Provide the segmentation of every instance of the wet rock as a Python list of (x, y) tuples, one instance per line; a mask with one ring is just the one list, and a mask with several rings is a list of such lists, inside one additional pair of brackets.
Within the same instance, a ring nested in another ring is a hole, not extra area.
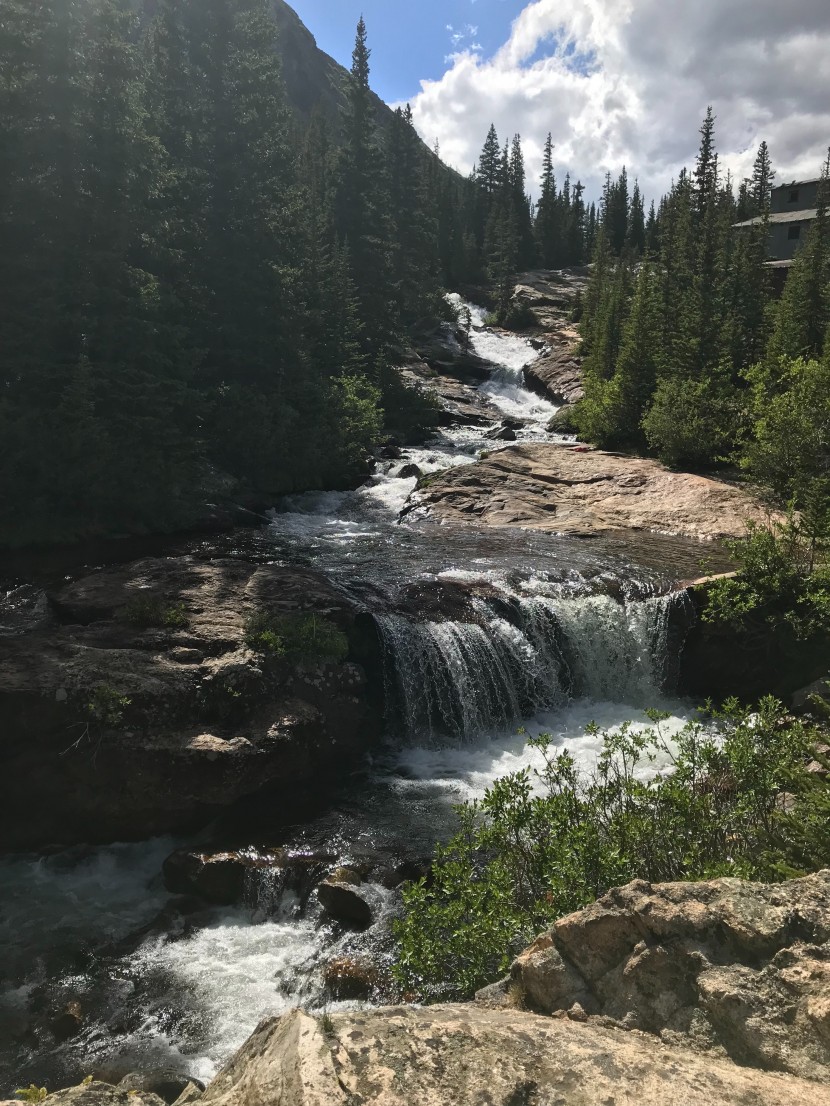
[(487, 433), (485, 437), (490, 440), (514, 442), (517, 440), (517, 434), (512, 428), (505, 426), (501, 426), (495, 428)]
[(581, 361), (571, 346), (564, 346), (544, 354), (525, 367), (524, 374), (527, 387), (557, 406), (572, 405), (580, 401), (584, 395), (584, 387)]
[(396, 1007), (332, 1014), (324, 1024), (300, 1010), (264, 1021), (213, 1081), (202, 1100), (205, 1106), (232, 1106), (267, 1102), (267, 1106), (447, 1106), (480, 1106), (483, 1102), (507, 1106), (585, 1106), (632, 1103), (642, 1106), (759, 1106), (830, 1106), (830, 1088), (817, 1083), (742, 1067), (722, 1057), (700, 1056), (687, 1047), (673, 1048), (645, 1034), (620, 1032), (593, 1024), (539, 1017), (519, 1011), (458, 1004), (423, 1008)]
[(423, 474), (418, 464), (410, 463), (401, 467), (397, 474), (398, 478), (405, 479), (415, 478), (420, 479)]
[(397, 460), (401, 459), (403, 455), (402, 449), (399, 445), (387, 444), (379, 449), (379, 456), (384, 459)]
[(333, 999), (337, 1001), (368, 1001), (378, 981), (378, 972), (374, 965), (369, 961), (344, 957), (332, 960), (326, 965), (323, 975), (326, 988)]
[(255, 867), (280, 867), (283, 863), (282, 854), (270, 854), (239, 852), (205, 853), (182, 848), (170, 855), (163, 863), (163, 875), (166, 889), (176, 894), (195, 895), (215, 905), (232, 905), (240, 901), (243, 895), (246, 872)]
[(43, 1101), (49, 1106), (167, 1106), (164, 1100), (151, 1092), (143, 1091), (129, 1091), (101, 1082), (92, 1082), (52, 1093)]
[(204, 1084), (173, 1069), (162, 1068), (144, 1072), (137, 1072), (126, 1075), (116, 1086), (119, 1091), (149, 1093), (157, 1096), (170, 1106), (179, 1100), (189, 1088), (195, 1088), (200, 1096), (205, 1090)]
[(317, 889), (318, 898), (325, 911), (332, 917), (344, 923), (364, 928), (372, 924), (373, 918), (373, 909), (364, 892), (351, 884), (328, 879), (320, 884)]
[(63, 1042), (77, 1035), (83, 1027), (84, 1017), (81, 1005), (77, 1000), (71, 1000), (66, 1005), (50, 1022), (49, 1027), (56, 1040)]
[(501, 427), (517, 430), (525, 429), (526, 424), (525, 420), (512, 416), (505, 416), (502, 420)]
[(659, 1034), (666, 1040), (718, 1051), (739, 1063), (827, 1082), (830, 1070), (830, 870), (772, 886), (733, 879), (657, 885), (639, 881), (614, 890), (590, 906), (557, 922), (512, 964), (511, 979), (522, 988), (532, 1006), (543, 1013), (569, 1012), (577, 1004), (589, 1015), (599, 1014), (623, 1027)]
[(764, 521), (766, 509), (746, 491), (723, 480), (669, 470), (655, 460), (625, 456), (597, 450), (584, 451), (556, 443), (527, 443), (501, 449), (475, 464), (446, 471), (414, 494), (405, 510), (426, 509), (430, 517), (479, 526), (518, 527), (585, 536), (629, 530), (645, 530), (696, 538), (713, 539), (743, 536), (747, 519)]

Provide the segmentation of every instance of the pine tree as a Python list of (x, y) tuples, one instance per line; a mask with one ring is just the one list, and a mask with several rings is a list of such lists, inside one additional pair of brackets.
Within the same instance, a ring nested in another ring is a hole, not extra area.
[(775, 175), (766, 141), (762, 141), (756, 156), (751, 179), (749, 183), (748, 194), (751, 205), (749, 210), (751, 215), (758, 215), (770, 209), (771, 194)]
[(376, 369), (377, 379), (386, 376), (385, 355), (398, 341), (398, 322), (390, 289), (393, 277), (392, 262), (393, 229), (389, 213), (388, 187), (377, 143), (374, 110), (369, 82), (369, 52), (365, 21), (361, 18), (357, 27), (344, 121), (344, 144), (341, 152), (335, 209), (338, 236), (349, 252), (353, 276), (359, 299), (364, 352)]
[(545, 143), (541, 181), (541, 193), (536, 212), (535, 231), (540, 262), (545, 268), (554, 269), (560, 267), (563, 247), (562, 238), (563, 237), (553, 162), (553, 148), (552, 137), (549, 132)]

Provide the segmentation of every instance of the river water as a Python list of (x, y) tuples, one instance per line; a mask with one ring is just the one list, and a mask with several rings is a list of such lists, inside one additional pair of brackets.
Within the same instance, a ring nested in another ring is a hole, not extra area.
[[(495, 778), (535, 763), (518, 728), (550, 733), (584, 765), (596, 758), (599, 740), (588, 727), (644, 722), (643, 709), (656, 705), (669, 713), (669, 732), (691, 717), (691, 705), (672, 698), (666, 688), (678, 646), (671, 636), (668, 613), (682, 600), (672, 593), (673, 580), (697, 574), (701, 547), (663, 537), (583, 542), (523, 531), (485, 531), (397, 519), (417, 481), (397, 475), (403, 464), (416, 464), (423, 473), (474, 462), (480, 450), (496, 448), (483, 427), (447, 429), (426, 445), (388, 463), (359, 491), (296, 496), (280, 504), (267, 528), (230, 539), (249, 555), (313, 565), (362, 598), (375, 613), (385, 656), (386, 744), (348, 779), (332, 807), (274, 843), (336, 857), (429, 857), (435, 841), (453, 831), (453, 804), (482, 794)], [(326, 1006), (322, 969), (332, 956), (370, 951), (381, 961), (391, 955), (388, 924), (398, 900), (380, 884), (370, 886), (378, 920), (363, 934), (343, 933), (324, 918), (313, 897), (306, 903), (265, 874), (251, 878), (244, 907), (177, 912), (160, 879), (161, 862), (181, 841), (164, 839), (138, 844), (75, 849), (49, 857), (18, 856), (0, 862), (0, 1093), (32, 1081), (55, 1088), (95, 1072), (170, 1065), (206, 1081), (263, 1017), (297, 1005)], [(525, 339), (486, 330), (482, 310), (471, 305), (473, 349), (495, 366), (480, 392), (506, 415), (523, 421), (518, 440), (550, 440), (544, 427), (556, 408), (524, 387), (522, 369), (537, 354)], [(413, 619), (396, 601), (415, 583), (455, 582), (482, 587), (471, 621)], [(61, 1043), (43, 1029), (44, 1013), (70, 1001), (79, 1001), (85, 1016), (81, 1033)]]

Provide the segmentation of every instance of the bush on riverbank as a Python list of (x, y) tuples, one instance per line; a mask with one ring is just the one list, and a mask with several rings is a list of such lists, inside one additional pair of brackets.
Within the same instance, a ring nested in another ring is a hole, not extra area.
[(541, 771), (524, 770), (497, 781), (481, 801), (458, 807), (459, 831), (436, 855), (432, 876), (404, 891), (406, 914), (395, 926), (398, 947), (396, 975), (401, 985), (429, 999), (467, 997), (506, 970), (512, 958), (555, 918), (584, 906), (611, 888), (639, 877), (651, 881), (694, 880), (726, 876), (772, 880), (803, 872), (830, 856), (830, 789), (824, 775), (805, 771), (821, 735), (814, 725), (784, 717), (781, 704), (768, 697), (752, 714), (733, 703), (706, 723), (690, 722), (672, 742), (667, 739), (661, 714), (650, 712), (652, 727), (641, 732), (627, 724), (615, 732), (592, 731), (602, 739), (602, 751), (593, 771), (582, 770), (568, 752), (558, 750), (548, 735), (530, 740), (545, 764)]

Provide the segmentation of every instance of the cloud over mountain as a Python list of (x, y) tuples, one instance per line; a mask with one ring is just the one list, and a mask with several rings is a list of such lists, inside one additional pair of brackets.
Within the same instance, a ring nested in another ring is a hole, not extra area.
[(416, 125), (427, 142), (439, 141), (443, 158), (463, 171), (470, 171), (492, 120), (503, 140), (516, 132), (523, 134), (530, 173), (537, 174), (545, 133), (553, 132), (559, 177), (568, 169), (588, 185), (588, 196), (597, 197), (606, 168), (615, 173), (624, 163), (638, 176), (648, 196), (662, 193), (678, 170), (693, 159), (697, 146), (697, 129), (709, 103), (717, 114), (718, 145), (724, 165), (739, 178), (748, 173), (761, 138), (769, 142), (779, 180), (816, 175), (830, 141), (830, 2), (819, 0), (706, 0), (534, 0), (515, 19), (508, 41), (491, 57), (463, 44), (448, 60), (448, 69), (438, 81), (426, 81), (412, 103)]

